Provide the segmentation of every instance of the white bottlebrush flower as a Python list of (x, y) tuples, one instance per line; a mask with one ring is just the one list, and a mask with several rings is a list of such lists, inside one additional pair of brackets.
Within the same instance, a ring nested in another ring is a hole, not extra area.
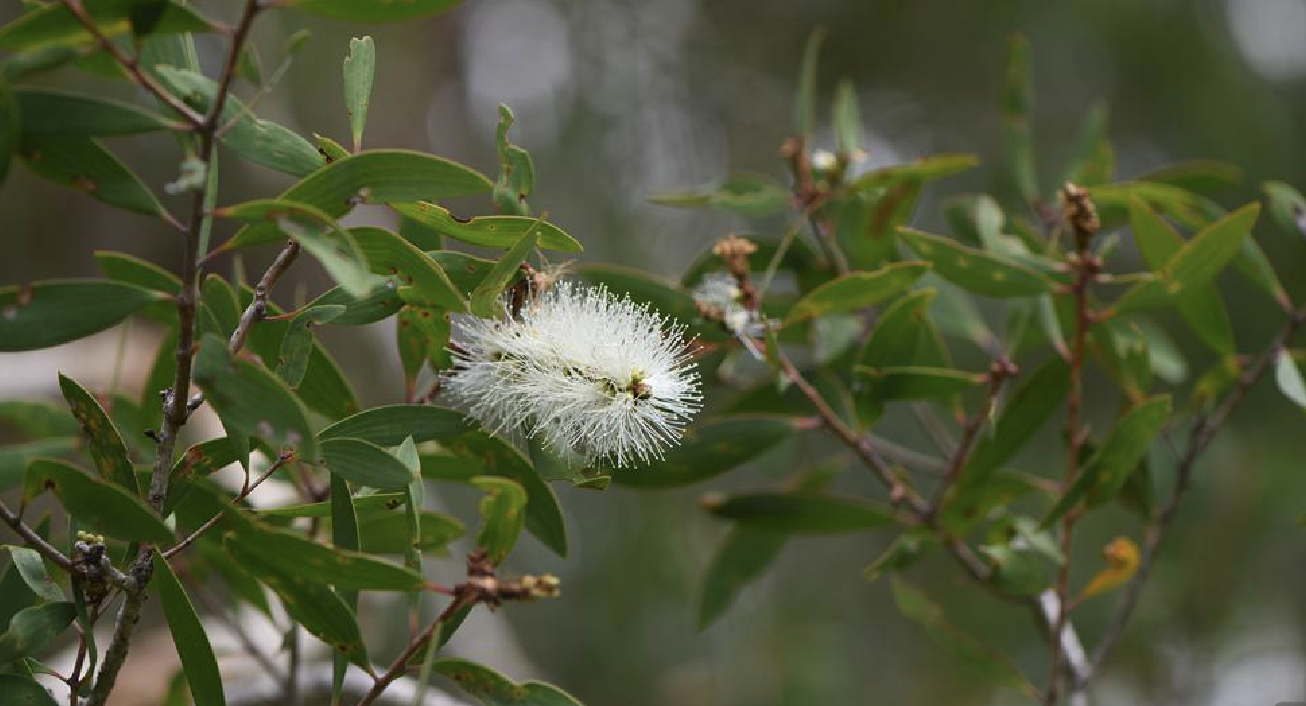
[(752, 339), (765, 336), (766, 322), (756, 311), (748, 309), (742, 301), (743, 294), (734, 276), (726, 272), (717, 271), (706, 274), (690, 295), (704, 312), (720, 320), (727, 329), (738, 338), (748, 351), (760, 360), (763, 356)]
[(680, 438), (683, 428), (700, 406), (699, 378), (691, 362), (684, 327), (627, 298), (613, 296), (604, 286), (586, 287), (560, 281), (539, 297), (525, 305), (517, 318), (455, 317), (454, 367), (444, 386), (455, 402), (492, 432), (521, 433), (541, 439), (550, 450), (583, 463), (606, 462), (619, 468), (658, 459)]

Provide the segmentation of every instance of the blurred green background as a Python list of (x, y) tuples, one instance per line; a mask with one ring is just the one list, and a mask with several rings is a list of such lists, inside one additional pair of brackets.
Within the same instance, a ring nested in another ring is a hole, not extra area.
[[(348, 137), (338, 69), (350, 36), (370, 34), (377, 40), (378, 72), (365, 145), (428, 150), (494, 173), (493, 130), (500, 101), (516, 111), (515, 142), (532, 151), (538, 178), (532, 205), (585, 244), (584, 262), (611, 261), (677, 277), (694, 256), (727, 231), (776, 236), (784, 222), (746, 222), (718, 213), (673, 210), (646, 202), (651, 193), (708, 183), (738, 168), (785, 176), (776, 150), (792, 128), (792, 95), (803, 44), (814, 26), (829, 30), (820, 64), (822, 106), (838, 78), (851, 77), (860, 94), (870, 165), (887, 165), (941, 152), (975, 152), (982, 167), (930, 185), (912, 224), (941, 232), (938, 201), (956, 193), (988, 192), (1014, 204), (1003, 166), (997, 103), (1009, 35), (1025, 33), (1034, 52), (1034, 127), (1044, 191), (1051, 194), (1083, 117), (1096, 101), (1108, 104), (1119, 179), (1196, 156), (1242, 166), (1246, 178), (1220, 200), (1228, 207), (1258, 198), (1260, 182), (1273, 178), (1306, 187), (1302, 125), (1306, 123), (1306, 1), (1288, 0), (942, 2), (682, 0), (481, 0), (434, 19), (401, 25), (348, 26), (281, 10), (263, 16), (254, 34), (269, 74), (289, 33), (306, 26), (314, 36), (258, 113), (306, 134)], [(517, 677), (543, 676), (592, 705), (1019, 704), (1015, 694), (993, 693), (896, 612), (886, 582), (866, 584), (860, 572), (888, 542), (889, 535), (791, 540), (776, 566), (709, 630), (695, 630), (698, 582), (726, 527), (699, 510), (696, 499), (706, 489), (767, 487), (797, 466), (838, 454), (822, 437), (809, 435), (780, 447), (750, 468), (681, 492), (559, 488), (573, 543), (572, 556), (559, 560), (530, 540), (507, 570), (556, 573), (563, 578), (563, 599), (502, 610), (509, 629), (477, 617), (453, 645)], [(1303, 417), (1265, 382), (1199, 465), (1196, 484), (1168, 539), (1134, 622), (1098, 685), (1097, 704), (1261, 704), (1306, 698), (1306, 532), (1295, 520), (1306, 507)], [(0, 190), (0, 283), (97, 274), (91, 252), (98, 248), (127, 251), (175, 269), (181, 246), (169, 228), (45, 183), (17, 165)], [(936, 558), (912, 571), (956, 621), (999, 646), (1041, 683), (1048, 652), (1028, 616), (965, 584), (946, 561)], [(111, 332), (52, 352), (0, 356), (0, 395), (57, 397), (56, 368), (93, 386), (108, 387), (118, 335)], [(375, 327), (323, 331), (365, 405), (399, 400), (403, 389), (390, 322)], [(1227, 278), (1224, 283), (1242, 352), (1260, 350), (1282, 318), (1266, 298)], [(112, 139), (107, 143), (156, 188), (176, 178), (176, 143), (156, 135)], [(1263, 220), (1256, 233), (1292, 294), (1305, 297), (1306, 245)], [(1141, 538), (1136, 521), (1122, 512), (1087, 525), (1077, 536), (1077, 585), (1098, 569), (1100, 547), (1119, 534)], [(281, 191), (288, 177), (229, 159), (222, 162), (224, 204)], [(302, 261), (275, 295), (285, 304), (310, 298), (329, 285), (313, 263)], [(142, 379), (157, 333), (135, 326), (122, 385)], [(1081, 633), (1092, 644), (1115, 597), (1090, 600), (1077, 615)], [(259, 271), (275, 251), (267, 249), (217, 263), (217, 272)], [(1212, 361), (1179, 327), (1170, 327), (1194, 374)], [(914, 424), (891, 422), (878, 433), (918, 447), (927, 443)], [(66, 69), (42, 82), (98, 92), (99, 81)], [(459, 216), (489, 212), (488, 199), (453, 204)], [(845, 473), (838, 484), (878, 493), (861, 474)], [(200, 38), (201, 58), (213, 62), (219, 48), (214, 38)], [(386, 221), (383, 212), (364, 209), (347, 222)], [(1043, 461), (1036, 448), (1018, 463), (1035, 470)], [(210, 15), (226, 17), (231, 3), (207, 2)], [(460, 568), (454, 560), (435, 569), (452, 578)], [(0, 20), (16, 15), (18, 3), (5, 3)], [(440, 501), (471, 509), (457, 493)], [(164, 202), (181, 213), (184, 200), (168, 196)]]

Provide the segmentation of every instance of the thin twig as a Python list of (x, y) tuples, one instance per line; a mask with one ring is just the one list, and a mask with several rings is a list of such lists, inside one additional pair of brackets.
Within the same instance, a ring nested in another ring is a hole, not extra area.
[(1189, 435), (1188, 443), (1176, 467), (1175, 485), (1165, 506), (1155, 514), (1147, 530), (1144, 549), (1137, 570), (1124, 590), (1121, 598), (1093, 654), (1092, 665), (1094, 671), (1100, 669), (1114, 646), (1121, 637), (1141, 596), (1142, 591), (1152, 568), (1165, 532), (1177, 513), (1180, 502), (1190, 486), (1192, 473), (1197, 460), (1252, 388), (1267, 372), (1278, 355), (1289, 346), (1291, 340), (1306, 321), (1306, 304), (1294, 310), (1273, 341), (1244, 372), (1223, 402), (1209, 415), (1198, 420)]
[(228, 350), (233, 354), (240, 351), (244, 346), (253, 324), (263, 318), (266, 312), (270, 292), (280, 278), (289, 268), (299, 253), (300, 247), (298, 241), (290, 240), (264, 273), (254, 290), (254, 298), (244, 311), (237, 326), (230, 337)]
[[(285, 452), (262, 474), (252, 483), (246, 485), (233, 501), (233, 506), (247, 497), (260, 485), (294, 458), (294, 452)], [(183, 550), (211, 529), (225, 516), (225, 512), (219, 512), (202, 525), (191, 534), (174, 546), (163, 553), (164, 559), (170, 559)]]
[(997, 399), (1006, 381), (1017, 373), (1016, 366), (1004, 357), (992, 363), (989, 374), (989, 387), (980, 409), (970, 416), (964, 423), (962, 436), (951, 458), (945, 477), (936, 488), (928, 510), (928, 518), (932, 519), (939, 511), (946, 499), (949, 491), (961, 475), (969, 460), (981, 428), (992, 416)]
[(405, 674), (411, 661), (418, 652), (431, 641), (437, 629), (453, 616), (458, 610), (474, 601), (473, 597), (466, 595), (457, 595), (427, 628), (414, 638), (409, 643), (384, 674), (377, 678), (368, 693), (358, 702), (357, 706), (369, 706), (396, 680)]
[(137, 57), (128, 56), (107, 36), (101, 31), (80, 0), (63, 0), (63, 3), (75, 17), (119, 66), (124, 69), (131, 81), (154, 96), (175, 111), (194, 129), (199, 129), (205, 124), (205, 117), (170, 92), (149, 75), (142, 71)]
[(31, 528), (0, 499), (0, 518), (33, 549), (60, 568), (71, 574), (80, 573), (74, 561), (41, 537)]

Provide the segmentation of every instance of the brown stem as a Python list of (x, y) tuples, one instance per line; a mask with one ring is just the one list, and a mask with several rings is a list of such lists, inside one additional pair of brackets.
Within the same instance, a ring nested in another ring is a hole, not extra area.
[(990, 369), (988, 391), (981, 408), (964, 423), (962, 436), (952, 456), (945, 476), (936, 489), (927, 511), (926, 519), (931, 522), (947, 498), (947, 494), (963, 472), (972, 452), (980, 430), (992, 414), (994, 405), (1006, 381), (1018, 371), (1009, 360), (1003, 358), (993, 362)]
[(87, 653), (87, 641), (85, 633), (79, 636), (78, 648), (72, 672), (67, 680), (70, 689), (69, 706), (78, 706), (79, 699), (78, 694), (82, 678), (81, 672)]
[[(190, 412), (189, 401), (195, 330), (195, 313), (198, 300), (198, 266), (200, 234), (209, 216), (206, 212), (204, 190), (196, 190), (185, 234), (180, 293), (177, 298), (178, 320), (177, 368), (172, 387), (163, 405), (163, 419), (152, 470), (148, 502), (155, 511), (161, 513), (167, 495), (169, 476), (177, 440)], [(197, 157), (207, 168), (212, 160), (216, 131), (231, 84), (240, 52), (260, 7), (260, 0), (247, 0), (242, 16), (234, 32), (212, 106), (207, 114), (201, 118), (139, 71), (136, 61), (120, 52), (98, 29), (78, 0), (65, 0), (66, 5), (101, 43), (109, 54), (147, 89), (187, 118), (198, 132), (200, 145)], [(125, 592), (125, 597), (88, 706), (104, 706), (126, 659), (135, 625), (139, 619), (147, 585), (152, 577), (154, 548), (144, 543), (127, 572), (136, 582)]]
[(476, 599), (468, 595), (458, 594), (451, 602), (424, 631), (413, 638), (384, 674), (377, 678), (368, 693), (358, 702), (357, 706), (369, 706), (396, 680), (407, 671), (409, 664), (420, 649), (431, 641), (437, 629), (463, 607)]
[(1189, 488), (1193, 469), (1197, 460), (1250, 390), (1267, 372), (1278, 355), (1288, 347), (1293, 337), (1306, 322), (1306, 304), (1293, 311), (1273, 341), (1244, 372), (1226, 398), (1211, 414), (1199, 419), (1190, 433), (1187, 445), (1177, 464), (1174, 487), (1164, 507), (1155, 514), (1147, 529), (1144, 548), (1138, 568), (1125, 589), (1103, 635), (1093, 653), (1092, 665), (1094, 671), (1100, 669), (1114, 646), (1121, 637), (1140, 598), (1166, 530), (1176, 515), (1180, 501)]
[[(285, 452), (266, 471), (251, 484), (246, 485), (233, 501), (233, 505), (242, 501), (260, 485), (294, 458), (293, 452)], [(209, 531), (221, 520), (225, 513), (221, 512), (208, 520), (191, 534), (161, 555), (166, 559), (170, 559), (190, 545), (200, 537)]]

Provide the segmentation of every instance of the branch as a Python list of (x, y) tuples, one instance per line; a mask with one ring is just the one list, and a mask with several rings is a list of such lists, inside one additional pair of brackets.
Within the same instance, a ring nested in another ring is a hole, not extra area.
[(10, 509), (4, 502), (0, 499), (0, 518), (33, 549), (60, 568), (71, 574), (79, 574), (80, 570), (73, 560), (45, 540), (31, 528), (24, 523), (19, 516)]
[(1243, 374), (1223, 402), (1209, 415), (1198, 420), (1190, 433), (1188, 443), (1176, 469), (1175, 485), (1165, 506), (1154, 517), (1147, 530), (1144, 549), (1138, 568), (1127, 586), (1093, 655), (1092, 666), (1094, 671), (1100, 669), (1114, 646), (1121, 637), (1140, 598), (1165, 532), (1177, 513), (1179, 503), (1189, 487), (1193, 469), (1197, 460), (1255, 384), (1265, 375), (1278, 355), (1289, 346), (1292, 338), (1306, 322), (1306, 304), (1292, 312), (1283, 327), (1272, 342)]
[(1016, 366), (1004, 357), (994, 361), (991, 366), (989, 376), (989, 387), (981, 409), (971, 416), (963, 426), (963, 433), (949, 464), (946, 475), (936, 489), (927, 512), (927, 521), (931, 521), (940, 509), (947, 498), (947, 494), (965, 468), (978, 437), (978, 433), (986, 421), (991, 418), (996, 401), (1005, 382), (1018, 372)]
[[(196, 190), (185, 236), (181, 277), (182, 287), (177, 299), (178, 319), (177, 367), (172, 388), (164, 400), (163, 421), (151, 474), (148, 502), (156, 512), (161, 513), (167, 495), (169, 476), (178, 436), (190, 413), (189, 399), (195, 330), (195, 314), (198, 298), (198, 266), (200, 235), (210, 217), (205, 208), (205, 189)], [(207, 170), (212, 160), (216, 131), (231, 84), (240, 52), (255, 18), (261, 8), (259, 0), (247, 0), (239, 23), (235, 29), (212, 106), (202, 119), (139, 71), (135, 61), (122, 54), (98, 29), (78, 0), (63, 0), (69, 8), (117, 61), (146, 88), (186, 117), (199, 133), (200, 148), (197, 157)], [(114, 627), (113, 635), (87, 706), (104, 706), (115, 684), (118, 673), (126, 659), (135, 625), (139, 620), (146, 589), (153, 572), (153, 547), (145, 543), (139, 550), (128, 571), (134, 582), (125, 592), (124, 602)]]
[(256, 286), (254, 298), (244, 311), (229, 341), (229, 350), (233, 355), (243, 348), (253, 324), (264, 318), (271, 289), (293, 263), (300, 250), (298, 241), (290, 240), (265, 272)]
[[(247, 497), (260, 485), (294, 458), (294, 452), (284, 452), (279, 457), (264, 473), (251, 484), (246, 485), (233, 501), (233, 504), (239, 503)], [(165, 559), (170, 559), (183, 550), (216, 525), (226, 513), (220, 511), (191, 534), (174, 546), (162, 554)]]
[(138, 58), (127, 55), (103, 33), (86, 10), (81, 0), (63, 0), (63, 4), (95, 39), (101, 47), (125, 71), (132, 82), (155, 97), (178, 113), (194, 129), (199, 129), (205, 124), (205, 117), (170, 92), (149, 75), (141, 71)]
[(357, 706), (369, 706), (396, 680), (405, 674), (409, 664), (419, 651), (431, 641), (436, 630), (464, 606), (474, 602), (473, 598), (461, 596), (455, 596), (451, 602), (427, 628), (409, 643), (384, 674), (376, 679), (368, 693), (358, 702)]

